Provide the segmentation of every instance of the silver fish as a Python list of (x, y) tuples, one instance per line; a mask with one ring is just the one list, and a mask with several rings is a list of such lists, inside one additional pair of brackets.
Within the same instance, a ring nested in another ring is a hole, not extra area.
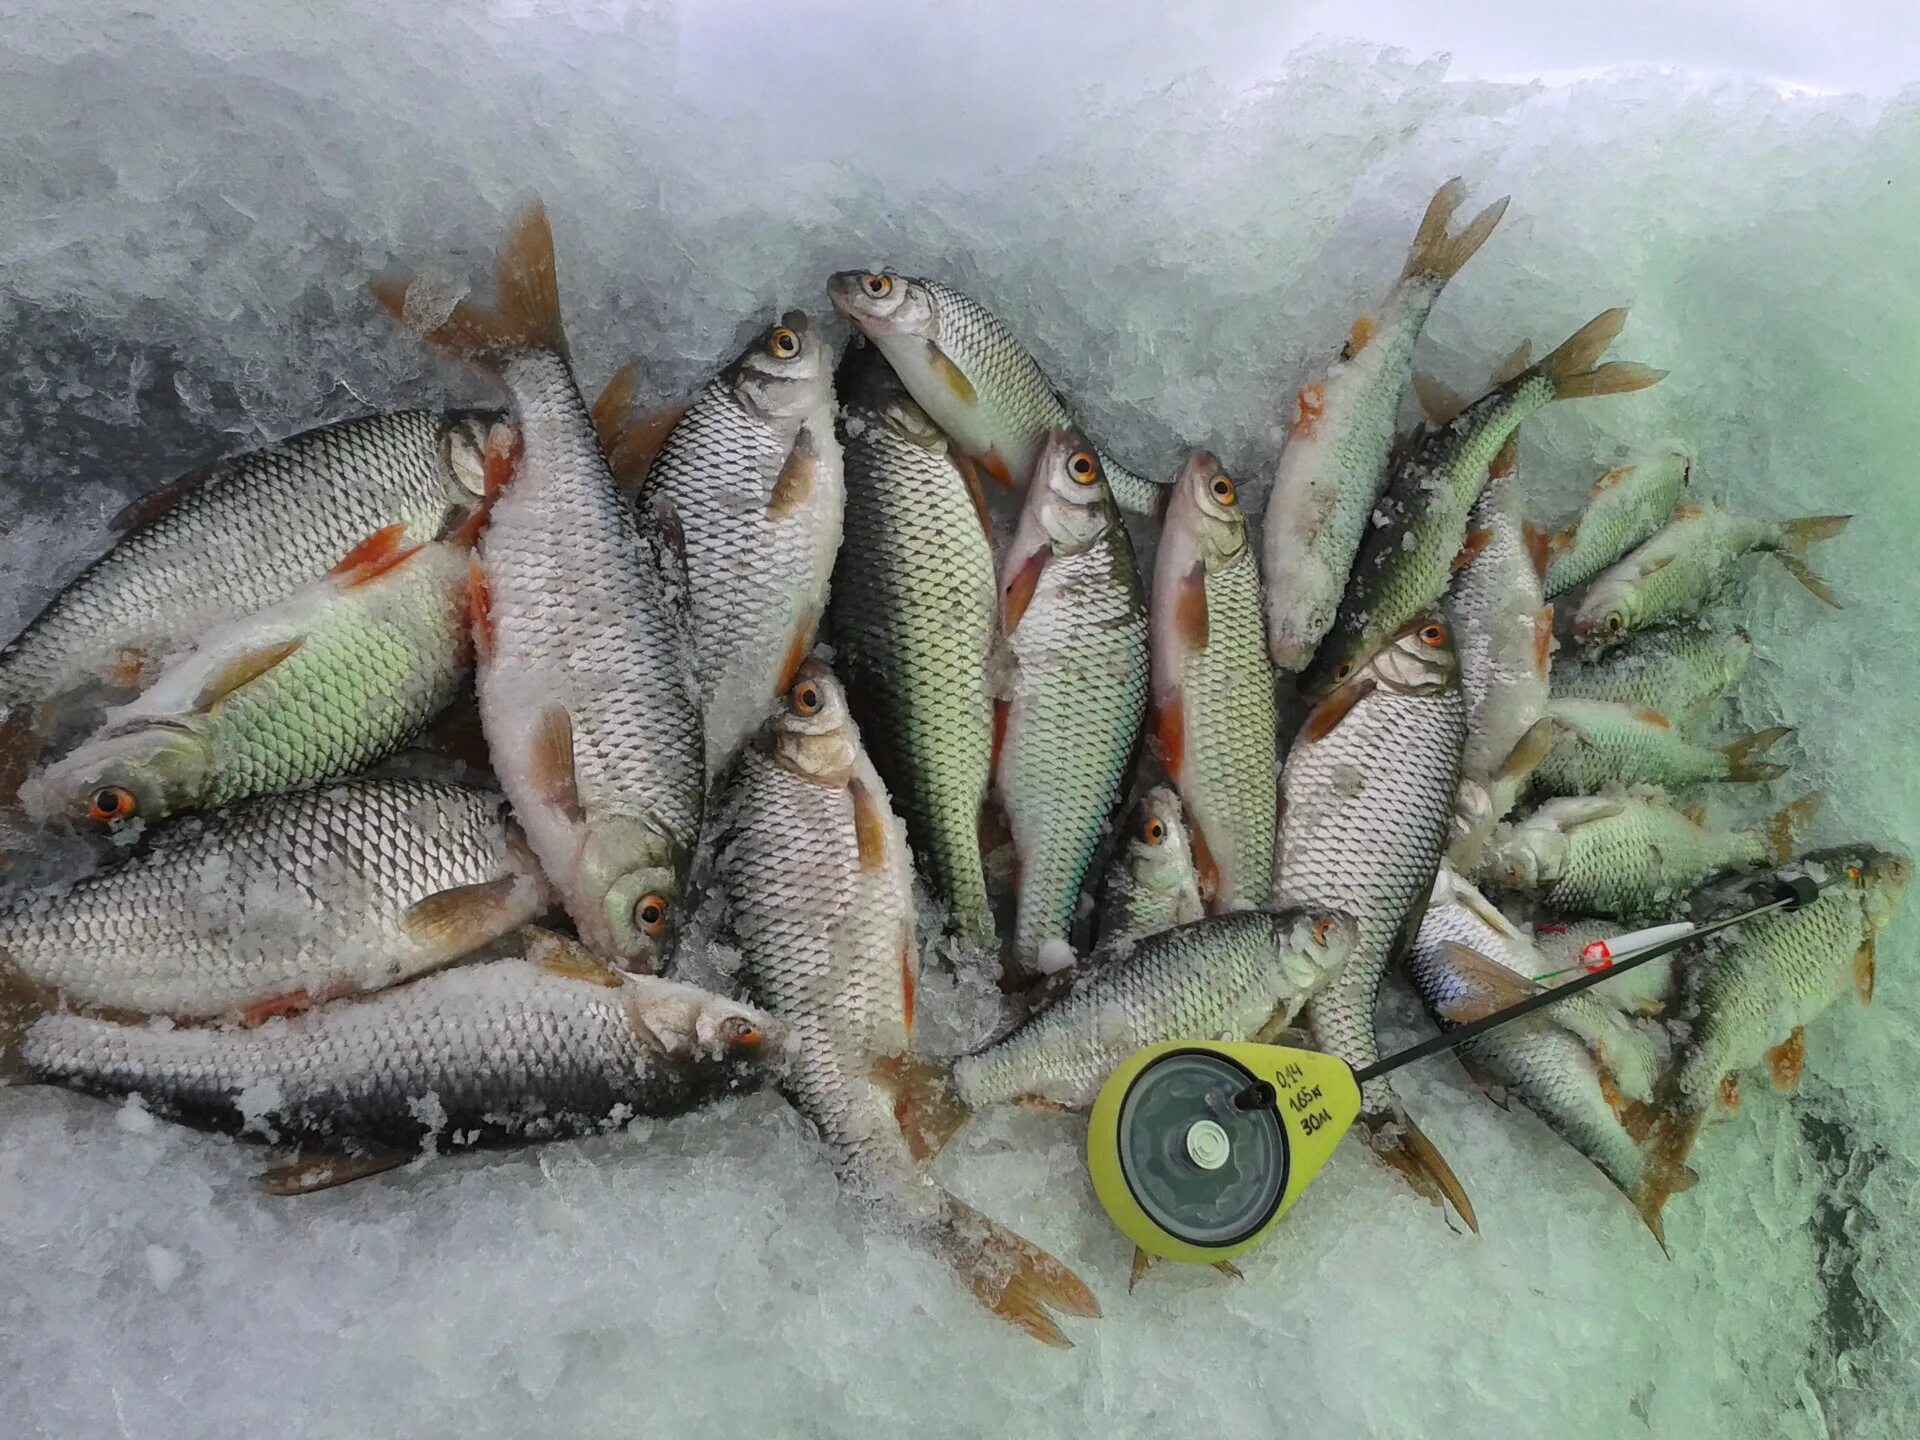
[(1177, 795), (1169, 787), (1155, 786), (1137, 803), (1104, 881), (1099, 904), (1101, 949), (1095, 951), (1096, 958), (1109, 950), (1109, 941), (1147, 935), (1201, 918), (1204, 913), (1188, 838)]
[(1554, 698), (1603, 700), (1655, 709), (1683, 723), (1694, 713), (1724, 696), (1739, 682), (1752, 661), (1755, 646), (1746, 631), (1721, 631), (1691, 626), (1678, 626), (1638, 636), (1634, 642), (1592, 661), (1569, 655), (1555, 660), (1550, 680)]
[(1610, 786), (1645, 785), (1676, 787), (1705, 782), (1765, 782), (1781, 777), (1789, 767), (1759, 758), (1791, 732), (1790, 727), (1769, 727), (1721, 747), (1689, 740), (1660, 710), (1608, 701), (1563, 698), (1553, 700), (1547, 710), (1554, 737), (1548, 754), (1533, 772), (1533, 783), (1540, 792), (1551, 795), (1596, 793)]
[(1593, 483), (1584, 513), (1552, 534), (1545, 582), (1548, 598), (1558, 597), (1586, 582), (1657, 532), (1670, 516), (1690, 480), (1692, 457), (1686, 449), (1675, 445), (1658, 453), (1606, 471)]
[[(701, 724), (683, 618), (669, 592), (658, 545), (638, 533), (614, 481), (570, 366), (560, 320), (551, 231), (536, 206), (523, 216), (498, 259), (498, 311), (463, 300), (426, 337), (497, 375), (510, 396), (521, 439), (512, 478), (481, 539), (472, 596), (480, 710), (491, 758), (533, 850), (582, 936), (594, 950), (631, 966), (658, 970), (672, 948), (704, 793)], [(375, 283), (376, 294), (397, 317), (409, 315), (409, 284), (388, 276)]]
[(255, 1019), (345, 993), (376, 989), (438, 967), (535, 918), (546, 905), (544, 882), (504, 825), (502, 796), (464, 786), (413, 780), (361, 780), (264, 800), (168, 830), (116, 869), (82, 879), (62, 893), (27, 893), (0, 906), (0, 965), (77, 1007), (190, 1019), (227, 1016)]

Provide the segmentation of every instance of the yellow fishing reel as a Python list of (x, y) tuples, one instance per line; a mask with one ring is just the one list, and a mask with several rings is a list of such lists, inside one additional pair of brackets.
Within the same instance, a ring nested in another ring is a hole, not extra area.
[(1137, 1051), (1109, 1077), (1092, 1108), (1087, 1159), (1095, 1192), (1115, 1224), (1149, 1256), (1207, 1265), (1232, 1258), (1257, 1244), (1293, 1204), (1358, 1116), (1362, 1096), (1353, 1072), (1342, 1059), (1323, 1053), (1263, 1044), (1174, 1041)]

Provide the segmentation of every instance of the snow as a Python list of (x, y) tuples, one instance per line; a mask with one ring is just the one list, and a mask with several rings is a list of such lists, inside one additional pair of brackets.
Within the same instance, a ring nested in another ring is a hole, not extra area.
[[(1393, 279), (1427, 195), (1450, 174), (1513, 208), (1435, 310), (1420, 366), (1465, 391), (1523, 336), (1549, 343), (1607, 304), (1634, 307), (1614, 355), (1672, 371), (1645, 395), (1555, 405), (1521, 432), (1521, 476), (1540, 518), (1563, 514), (1603, 466), (1670, 434), (1698, 449), (1694, 490), (1754, 514), (1860, 513), (1815, 559), (1850, 607), (1828, 613), (1773, 565), (1755, 565), (1744, 613), (1762, 657), (1741, 687), (1742, 724), (1798, 723), (1807, 757), (1775, 792), (1826, 791), (1814, 843), (1865, 835), (1920, 849), (1920, 768), (1908, 762), (1920, 617), (1910, 599), (1920, 525), (1913, 336), (1920, 331), (1920, 91), (1896, 91), (1916, 56), (1911, 18), (1824, 16), (1800, 46), (1784, 10), (1640, 51), (1617, 10), (1569, 14), (1501, 4), (1443, 31), (1433, 6), (1388, 6), (1366, 38), (1414, 40), (1412, 54), (1309, 37), (1352, 7), (1174, 7), (1117, 27), (1104, 8), (984, 4), (930, 15), (853, 0), (768, 14), (737, 0), (673, 10), (611, 1), (141, 7), (95, 0), (10, 13), (0, 45), (0, 425), (6, 432), (0, 632), (27, 617), (97, 548), (122, 501), (218, 454), (373, 406), (490, 398), (374, 312), (364, 280), (395, 261), (456, 286), (478, 278), (513, 206), (537, 190), (554, 218), (568, 330), (588, 390), (638, 354), (652, 402), (680, 395), (787, 304), (826, 317), (825, 275), (881, 259), (972, 291), (1022, 333), (1110, 451), (1155, 474), (1203, 442), (1238, 476), (1266, 477), (1295, 386)], [(1162, 1265), (1127, 1294), (1128, 1249), (1091, 1200), (1077, 1120), (1012, 1111), (976, 1118), (940, 1164), (955, 1191), (1074, 1264), (1108, 1309), (1055, 1354), (984, 1317), (935, 1260), (858, 1222), (788, 1108), (767, 1095), (596, 1140), (430, 1164), (298, 1202), (265, 1199), (247, 1184), (261, 1153), (64, 1093), (0, 1095), (0, 1405), (9, 1435), (370, 1435), (1086, 1434), (1900, 1436), (1920, 1431), (1905, 1341), (1920, 1324), (1920, 1000), (1913, 905), (1881, 942), (1875, 1007), (1841, 1006), (1809, 1034), (1809, 1078), (1790, 1102), (1760, 1086), (1695, 1152), (1703, 1183), (1669, 1207), (1670, 1263), (1595, 1172), (1527, 1115), (1493, 1110), (1449, 1064), (1423, 1064), (1396, 1083), (1476, 1200), (1484, 1234), (1464, 1237), (1349, 1143), (1237, 1282)], [(1392, 994), (1387, 1040), (1424, 1033), (1408, 996)], [(1656, 57), (1693, 68), (1595, 70)]]

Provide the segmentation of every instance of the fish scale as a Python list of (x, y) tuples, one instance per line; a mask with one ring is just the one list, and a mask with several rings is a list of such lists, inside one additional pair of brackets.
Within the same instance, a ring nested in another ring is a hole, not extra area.
[(1680, 718), (1722, 696), (1741, 680), (1753, 657), (1753, 639), (1743, 632), (1723, 632), (1684, 626), (1636, 637), (1633, 643), (1590, 661), (1572, 655), (1555, 660), (1550, 681), (1555, 698), (1593, 699), (1642, 706)]
[[(18, 703), (43, 701), (118, 660), (125, 649), (169, 650), (206, 623), (274, 605), (329, 568), (355, 544), (388, 525), (404, 524), (415, 541), (433, 538), (478, 494), (478, 449), (490, 415), (402, 411), (331, 425), (223, 462), (160, 517), (128, 534), (70, 585), (0, 653), (0, 715)], [(472, 480), (464, 484), (448, 456), (455, 445)]]

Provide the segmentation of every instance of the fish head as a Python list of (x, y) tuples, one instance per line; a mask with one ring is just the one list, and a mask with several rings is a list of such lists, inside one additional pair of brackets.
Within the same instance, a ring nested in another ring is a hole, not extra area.
[(830, 405), (832, 394), (832, 359), (829, 347), (803, 311), (791, 310), (767, 328), (729, 365), (723, 381), (746, 410), (767, 421), (798, 420)]
[(486, 466), (485, 449), (488, 437), (495, 424), (505, 419), (498, 411), (458, 411), (446, 414), (441, 423), (441, 463), (449, 483), (449, 493), (459, 498), (484, 496), (486, 489)]
[(1615, 643), (1634, 626), (1640, 610), (1640, 590), (1631, 580), (1623, 576), (1603, 576), (1592, 584), (1570, 623), (1570, 633), (1575, 643), (1591, 650), (1602, 650)]
[(1359, 941), (1359, 924), (1352, 915), (1336, 910), (1303, 910), (1296, 912), (1289, 938), (1290, 950), (1308, 959), (1320, 976), (1332, 976), (1339, 973), (1353, 953)]
[(1128, 840), (1128, 870), (1136, 882), (1157, 893), (1176, 890), (1191, 867), (1188, 842), (1182, 819), (1179, 799), (1171, 788), (1157, 785), (1140, 800), (1130, 821)]
[(182, 723), (142, 724), (121, 733), (111, 733), (85, 744), (23, 785), (19, 795), (28, 815), (36, 820), (112, 832), (136, 821), (150, 823), (197, 804), (211, 777), (214, 761), (210, 743), (197, 729)]
[(792, 773), (824, 785), (843, 785), (848, 781), (859, 758), (859, 739), (842, 686), (825, 663), (811, 658), (802, 664), (770, 721), (775, 762)]
[(621, 998), (630, 1024), (652, 1051), (681, 1064), (718, 1066), (730, 1079), (745, 1080), (750, 1073), (784, 1065), (789, 1036), (768, 1012), (690, 984), (649, 976), (631, 976), (624, 979)]
[(1906, 854), (1860, 845), (1817, 852), (1806, 859), (1824, 873), (1828, 880), (1847, 885), (1858, 897), (1869, 933), (1876, 934), (1889, 923), (1901, 904), (1912, 877), (1912, 860)]
[(1440, 615), (1431, 612), (1413, 618), (1361, 665), (1361, 673), (1374, 681), (1378, 688), (1405, 695), (1423, 696), (1442, 693), (1459, 685), (1459, 670), (1450, 627)]
[(869, 337), (915, 336), (932, 343), (938, 339), (938, 309), (930, 289), (921, 280), (888, 271), (842, 271), (830, 276), (827, 288), (832, 304)]
[(595, 950), (633, 973), (653, 974), (663, 970), (672, 955), (681, 919), (685, 848), (665, 831), (644, 819), (627, 818), (602, 822), (590, 832), (577, 869), (578, 894), (575, 898), (582, 938)]
[(1237, 488), (1211, 451), (1197, 450), (1191, 453), (1180, 473), (1164, 520), (1163, 536), (1177, 536), (1210, 569), (1236, 557), (1247, 547), (1246, 519), (1238, 504)]
[(1029, 516), (1055, 554), (1077, 554), (1090, 548), (1117, 523), (1117, 513), (1098, 453), (1082, 432), (1072, 427), (1055, 429), (1047, 435), (1035, 467), (1021, 529), (1026, 529)]
[(1565, 865), (1570, 843), (1567, 834), (1555, 826), (1523, 823), (1518, 825), (1502, 825), (1496, 831), (1487, 849), (1482, 873), (1505, 888), (1517, 890), (1537, 890), (1552, 886), (1559, 878)]

